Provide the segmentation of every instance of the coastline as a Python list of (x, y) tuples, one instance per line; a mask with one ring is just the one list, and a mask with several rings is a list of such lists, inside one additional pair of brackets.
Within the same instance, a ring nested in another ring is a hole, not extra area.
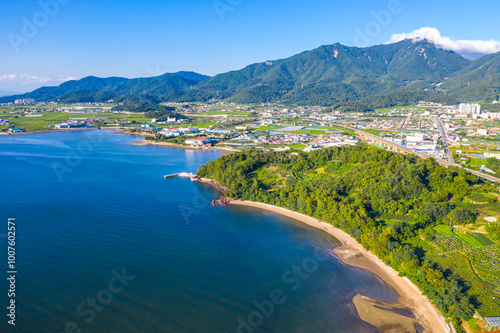
[[(339, 240), (342, 245), (336, 247), (332, 250), (344, 264), (368, 270), (393, 287), (400, 296), (397, 303), (389, 304), (380, 302), (358, 295), (352, 300), (361, 319), (379, 328), (383, 332), (387, 329), (383, 327), (394, 327), (395, 323), (399, 324), (405, 322), (399, 327), (408, 327), (408, 317), (396, 315), (403, 318), (392, 318), (384, 321), (380, 320), (380, 310), (388, 316), (386, 311), (377, 309), (382, 304), (387, 308), (403, 306), (411, 310), (415, 315), (418, 321), (427, 329), (423, 332), (437, 332), (450, 333), (451, 329), (447, 324), (445, 319), (439, 311), (419, 289), (407, 277), (402, 277), (373, 253), (367, 250), (352, 237), (343, 231), (315, 218), (280, 207), (257, 202), (234, 200), (229, 203), (236, 206), (244, 206), (261, 209), (283, 215), (327, 233)], [(209, 150), (204, 148), (192, 147), (165, 142), (154, 142), (147, 140), (130, 142), (131, 145), (154, 145), (178, 148), (190, 150)], [(38, 133), (96, 130), (99, 128), (90, 128), (86, 129), (52, 130), (48, 131), (19, 133), (10, 135)], [(217, 182), (207, 178), (203, 178), (196, 181), (216, 187)], [(123, 134), (145, 137), (152, 136), (146, 133), (142, 134), (118, 131)], [(230, 148), (213, 147), (213, 150), (232, 152), (238, 151)], [(178, 176), (192, 178), (196, 175), (182, 173)], [(108, 130), (116, 130), (116, 128), (102, 128)]]
[(207, 178), (200, 178), (195, 174), (187, 172), (183, 172), (179, 173), (170, 175), (165, 175), (164, 178), (167, 179), (177, 177), (184, 178), (188, 178), (192, 181), (190, 182), (195, 182), (209, 185), (214, 188), (218, 191), (222, 193), (228, 189), (222, 186), (221, 186), (215, 181), (211, 179)]
[[(118, 127), (105, 127), (101, 128), (81, 128), (69, 129), (49, 130), (37, 131), (14, 133), (0, 133), (0, 137), (5, 136), (5, 137), (15, 135), (24, 135), (44, 133), (69, 132), (85, 131), (96, 130), (112, 130), (117, 133), (139, 137), (144, 138), (150, 137), (154, 137), (154, 135), (147, 133), (141, 133), (129, 132), (126, 128)], [(225, 147), (218, 147), (216, 146), (209, 149), (200, 147), (194, 147), (183, 145), (166, 142), (153, 142), (149, 140), (139, 140), (129, 143), (132, 145), (152, 145), (183, 149), (190, 150), (198, 150), (202, 151), (213, 150), (218, 150), (223, 153), (228, 154), (237, 152), (239, 150)]]
[[(184, 149), (191, 150), (218, 150), (229, 153), (238, 152), (238, 150), (230, 148), (222, 147), (213, 147), (209, 149), (201, 147), (195, 147), (178, 144), (166, 142), (153, 142), (149, 140), (140, 140), (129, 143), (132, 145), (151, 145), (168, 147)], [(145, 138), (150, 137), (154, 137), (154, 135), (149, 133), (138, 132), (131, 132), (124, 128), (115, 128), (118, 130), (117, 133)]]
[[(265, 210), (280, 214), (289, 217), (330, 234), (340, 241), (342, 245), (333, 249), (333, 251), (340, 259), (344, 264), (368, 270), (393, 287), (398, 293), (401, 296), (396, 304), (402, 305), (412, 311), (425, 329), (425, 332), (450, 333), (451, 329), (447, 324), (445, 319), (439, 311), (420, 290), (417, 286), (412, 283), (408, 278), (399, 276), (397, 272), (387, 265), (378, 257), (366, 249), (348, 234), (337, 228), (327, 223), (305, 215), (283, 208), (267, 204), (255, 202), (235, 200), (230, 203), (231, 205), (251, 207)], [(355, 304), (360, 316), (364, 320), (384, 331), (382, 327), (376, 325), (380, 325), (379, 314), (371, 312), (371, 315), (367, 315), (368, 307), (372, 307), (377, 305), (377, 301), (363, 297), (356, 299)], [(402, 318), (398, 318), (399, 323)], [(403, 317), (399, 315), (394, 316)]]
[(56, 129), (52, 130), (34, 131), (25, 132), (13, 133), (0, 133), (0, 137), (2, 136), (23, 135), (35, 134), (46, 133), (67, 132), (87, 131), (94, 130), (101, 130), (105, 128), (97, 128), (93, 127), (91, 128), (83, 128), (63, 129)]
[[(238, 152), (238, 150), (224, 147), (218, 147), (216, 146), (208, 149), (206, 148), (198, 147), (194, 147), (177, 144), (166, 142), (153, 142), (149, 140), (139, 140), (141, 141), (136, 141), (129, 143), (132, 145), (151, 145), (168, 147), (184, 149), (191, 150), (198, 150), (202, 151), (215, 150), (220, 150), (224, 152), (232, 153), (234, 152)], [(134, 133), (124, 133), (122, 134), (133, 135), (137, 135)]]

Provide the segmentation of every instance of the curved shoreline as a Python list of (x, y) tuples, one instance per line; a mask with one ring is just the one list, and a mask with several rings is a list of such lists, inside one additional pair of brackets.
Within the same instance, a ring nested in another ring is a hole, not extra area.
[[(189, 150), (198, 150), (205, 151), (216, 150), (220, 150), (227, 153), (228, 152), (232, 153), (233, 152), (238, 152), (238, 150), (224, 147), (217, 147), (217, 146), (207, 149), (208, 148), (196, 147), (186, 146), (184, 145), (166, 142), (153, 142), (149, 140), (139, 140), (141, 141), (136, 141), (129, 143), (132, 145), (151, 145), (168, 147), (184, 149)], [(132, 134), (127, 134), (130, 135)]]
[(39, 134), (42, 133), (49, 133), (70, 132), (84, 131), (95, 130), (101, 130), (106, 128), (88, 127), (90, 128), (78, 128), (58, 129), (49, 130), (33, 131), (29, 131), (14, 133), (0, 133), (0, 137), (5, 136), (5, 137), (17, 135)]
[[(425, 328), (425, 332), (448, 333), (452, 332), (445, 319), (439, 311), (420, 290), (417, 286), (412, 283), (408, 278), (399, 276), (397, 272), (386, 264), (374, 254), (367, 250), (352, 237), (348, 234), (337, 228), (327, 223), (305, 215), (283, 208), (267, 204), (249, 201), (234, 200), (230, 205), (253, 207), (280, 214), (289, 217), (332, 235), (340, 241), (342, 245), (332, 249), (344, 264), (357, 267), (368, 270), (379, 277), (390, 285), (399, 293), (400, 297), (398, 303), (407, 307), (413, 311), (417, 318)], [(374, 324), (375, 320), (369, 323)], [(357, 306), (358, 311), (361, 309)]]

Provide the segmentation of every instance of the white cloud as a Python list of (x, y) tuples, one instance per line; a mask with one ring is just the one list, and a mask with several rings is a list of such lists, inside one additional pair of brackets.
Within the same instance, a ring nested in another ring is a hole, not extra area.
[(487, 54), (500, 52), (500, 41), (492, 40), (487, 41), (481, 40), (458, 40), (450, 37), (442, 36), (440, 32), (436, 28), (424, 27), (409, 33), (393, 34), (389, 42), (387, 43), (393, 43), (401, 41), (405, 39), (412, 39), (417, 40), (426, 39), (432, 42), (442, 49), (455, 51), (457, 53), (467, 58), (475, 59)]
[(6, 81), (18, 83), (27, 85), (38, 84), (44, 84), (49, 83), (58, 84), (67, 81), (72, 80), (76, 80), (76, 77), (67, 77), (62, 75), (53, 77), (48, 77), (36, 76), (25, 73), (23, 74), (8, 74), (0, 76), (0, 81)]

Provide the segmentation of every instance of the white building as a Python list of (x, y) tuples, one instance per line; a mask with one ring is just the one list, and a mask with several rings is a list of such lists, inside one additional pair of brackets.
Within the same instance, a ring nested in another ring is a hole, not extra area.
[(26, 105), (35, 104), (35, 99), (29, 98), (25, 99), (19, 99), (15, 100), (15, 105)]
[(479, 129), (478, 128), (477, 133), (480, 136), (484, 136), (488, 135), (488, 130), (484, 129)]
[(419, 142), (424, 141), (424, 134), (422, 133), (416, 133), (412, 136), (407, 136), (406, 141), (409, 142)]
[(500, 159), (500, 153), (490, 152), (485, 152), (483, 155), (488, 158), (493, 158), (491, 157), (498, 159)]
[(178, 128), (178, 131), (182, 133), (194, 133), (198, 132), (199, 129), (196, 127), (188, 127), (184, 128)]
[(496, 112), (486, 112), (481, 114), (481, 119), (499, 119), (500, 117), (500, 113)]
[(469, 104), (462, 103), (461, 105), (460, 103), (459, 110), (460, 114), (473, 115), (478, 114), (476, 115), (481, 114), (481, 107), (479, 104), (467, 103)]

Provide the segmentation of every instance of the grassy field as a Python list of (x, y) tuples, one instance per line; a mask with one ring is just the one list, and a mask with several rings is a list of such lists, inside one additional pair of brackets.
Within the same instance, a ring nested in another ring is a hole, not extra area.
[(297, 134), (301, 134), (318, 135), (328, 135), (330, 134), (324, 131), (326, 130), (310, 130), (304, 129), (306, 130), (301, 130), (292, 132), (290, 133)]
[(195, 120), (189, 125), (192, 127), (204, 128), (208, 128), (211, 126), (216, 126), (217, 124), (217, 122), (213, 121), (207, 121), (203, 122), (202, 120), (198, 119), (196, 120)]
[[(52, 127), (62, 122), (68, 121), (73, 118), (79, 118), (84, 119), (89, 118), (93, 118), (104, 121), (111, 124), (130, 121), (132, 125), (137, 124), (148, 123), (152, 120), (146, 117), (145, 119), (143, 113), (128, 114), (130, 113), (114, 113), (110, 112), (90, 113), (72, 113), (57, 111), (52, 112), (52, 111), (37, 113), (41, 117), (33, 117), (25, 116), (16, 112), (26, 109), (27, 108), (9, 107), (9, 108), (0, 108), (0, 116), (2, 119), (10, 121), (13, 125), (13, 127), (19, 127), (24, 129), (28, 132), (34, 131), (47, 130), (48, 125)], [(36, 107), (39, 109), (50, 108), (47, 106)], [(54, 106), (50, 106), (52, 109)]]
[(458, 237), (468, 244), (473, 247), (481, 247), (493, 245), (495, 244), (493, 241), (483, 234), (477, 233), (466, 233), (464, 234), (459, 234)]
[(440, 225), (438, 226), (433, 229), (437, 230), (435, 231), (443, 235), (452, 235), (453, 233), (453, 229), (450, 227), (446, 225)]
[(308, 146), (305, 144), (296, 144), (294, 145), (288, 145), (288, 147), (290, 147), (292, 149), (302, 149)]
[(468, 166), (477, 167), (481, 167), (481, 166), (486, 164), (486, 160), (478, 158), (470, 157), (469, 161), (465, 164)]
[(262, 131), (270, 131), (268, 130), (272, 131), (279, 130), (277, 127), (273, 126), (260, 126), (258, 129)]
[(203, 112), (203, 115), (218, 115), (237, 116), (247, 116), (252, 112), (248, 111), (210, 111), (206, 112)]

